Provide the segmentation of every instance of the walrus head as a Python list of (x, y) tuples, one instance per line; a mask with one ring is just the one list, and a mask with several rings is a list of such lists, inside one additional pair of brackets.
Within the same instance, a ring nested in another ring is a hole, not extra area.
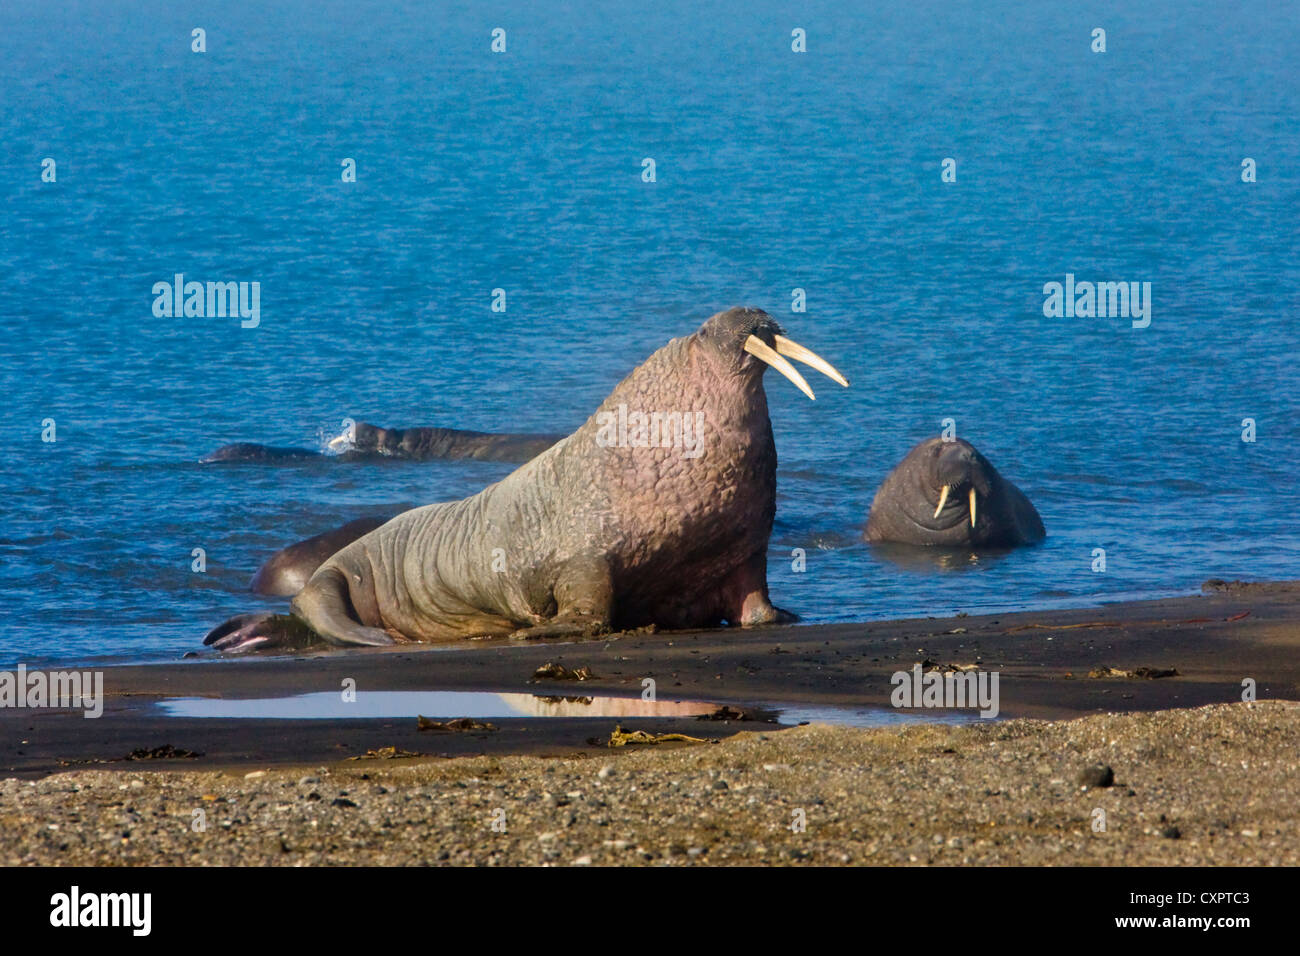
[(815, 396), (805, 379), (787, 359), (793, 359), (814, 368), (846, 387), (850, 384), (839, 371), (815, 353), (785, 336), (783, 329), (769, 314), (759, 309), (738, 307), (716, 314), (705, 322), (696, 334), (697, 340), (714, 355), (723, 366), (733, 368), (737, 374), (761, 373), (765, 366), (771, 366), (792, 382), (812, 400)]
[(1000, 474), (991, 462), (966, 440), (935, 438), (919, 442), (882, 482), (873, 500), (865, 533), (868, 541), (955, 548), (1008, 547), (1038, 542), (1046, 533), (1039, 515), (1024, 493)]
[(996, 469), (970, 443), (960, 439), (948, 441), (935, 439), (928, 450), (929, 460), (928, 475), (932, 487), (939, 495), (933, 517), (938, 520), (950, 503), (956, 509), (966, 508), (971, 528), (977, 525), (978, 502), (981, 497), (987, 500), (992, 494), (997, 477)]

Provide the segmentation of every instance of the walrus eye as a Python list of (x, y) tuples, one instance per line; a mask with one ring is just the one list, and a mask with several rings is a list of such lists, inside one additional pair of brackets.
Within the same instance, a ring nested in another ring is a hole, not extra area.
[(777, 346), (775, 351), (755, 335), (750, 333), (744, 344), (744, 350), (777, 370), (800, 389), (811, 399), (815, 400), (815, 396), (803, 376), (779, 353), (784, 353), (820, 371), (843, 385), (848, 386), (847, 380), (827, 362), (815, 353), (780, 335), (774, 336)]

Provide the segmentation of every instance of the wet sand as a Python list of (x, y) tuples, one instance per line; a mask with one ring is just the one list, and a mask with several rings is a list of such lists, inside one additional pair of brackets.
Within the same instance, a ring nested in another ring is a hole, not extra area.
[[(522, 756), (413, 761), (374, 760), (299, 770), (152, 773), (95, 770), (0, 782), (0, 861), (6, 864), (379, 865), (1002, 864), (1065, 865), (1132, 864), (1300, 864), (1300, 707), (1292, 703), (1262, 702), (1049, 722), (1024, 720), (957, 727), (927, 724), (900, 729), (859, 730), (821, 726), (742, 734), (716, 744), (649, 747), (620, 753), (594, 748), (560, 758)], [(1113, 768), (1112, 786), (1084, 788), (1077, 774), (1100, 762)]]
[[(578, 643), (481, 642), (451, 649), (400, 649), (107, 668), (105, 715), (96, 721), (63, 711), (0, 710), (0, 771), (7, 775), (0, 825), (7, 862), (699, 862), (1296, 862), (1300, 710), (1280, 700), (1300, 700), (1300, 582), (1214, 586), (1201, 595), (1088, 609), (818, 626), (620, 635)], [(556, 696), (639, 695), (646, 676), (655, 679), (659, 698), (725, 703), (763, 719), (766, 707), (887, 707), (892, 673), (921, 661), (978, 666), (1000, 674), (1001, 716), (1045, 719), (867, 730), (683, 717), (492, 718), (492, 730), (420, 731), (416, 719), (283, 720), (166, 718), (155, 705), (164, 697), (265, 698), (338, 691), (348, 678), (358, 691), (480, 690)], [(602, 744), (616, 726), (720, 741), (610, 749)], [(1114, 766), (1115, 787), (1080, 791), (1075, 775), (1097, 759)], [(547, 661), (591, 669), (594, 678), (580, 682), (532, 679)], [(1149, 679), (1087, 677), (1100, 668), (1177, 670), (1177, 676)], [(166, 745), (202, 756), (125, 761), (127, 754)], [(218, 832), (201, 841), (188, 825), (193, 809), (208, 809)], [(486, 840), (493, 799), (514, 823)], [(1090, 813), (1100, 805), (1112, 820), (1104, 838), (1090, 831)], [(386, 748), (417, 758), (347, 760)], [(1259, 704), (1241, 704), (1243, 678), (1255, 680)], [(803, 808), (809, 832), (792, 834), (789, 815)]]
[[(112, 760), (166, 744), (205, 755), (184, 766), (313, 765), (388, 746), (443, 755), (567, 752), (615, 724), (574, 718), (499, 720), (495, 733), (434, 735), (417, 731), (415, 717), (388, 720), (296, 721), (163, 717), (154, 704), (164, 697), (268, 698), (340, 690), (346, 678), (354, 680), (359, 695), (370, 691), (473, 690), (568, 696), (608, 693), (639, 697), (644, 677), (655, 679), (658, 698), (708, 701), (751, 709), (756, 704), (838, 707), (888, 707), (892, 674), (922, 661), (969, 665), (1000, 674), (1001, 717), (1064, 718), (1105, 711), (1142, 711), (1240, 701), (1244, 677), (1256, 680), (1256, 698), (1300, 699), (1300, 586), (1299, 582), (1233, 586), (1200, 595), (1087, 609), (847, 624), (626, 635), (577, 643), (537, 644), (482, 642), (450, 649), (384, 649), (231, 660), (197, 660), (104, 669), (107, 702), (102, 718), (87, 721), (78, 712), (0, 709), (0, 773), (36, 775)], [(1101, 667), (1177, 669), (1178, 676), (1151, 680), (1087, 678), (1088, 673)], [(532, 680), (536, 669), (549, 661), (592, 670), (593, 678), (583, 682)], [(691, 718), (631, 719), (624, 725), (649, 730), (688, 732), (700, 724)], [(714, 735), (748, 729), (738, 723), (711, 724)]]

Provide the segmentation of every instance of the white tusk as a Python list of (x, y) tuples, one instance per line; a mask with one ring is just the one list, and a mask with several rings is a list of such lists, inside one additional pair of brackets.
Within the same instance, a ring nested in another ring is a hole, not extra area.
[(948, 497), (950, 489), (949, 485), (945, 484), (942, 488), (938, 504), (935, 510), (933, 517), (937, 518), (943, 509)]
[(744, 344), (744, 350), (777, 370), (793, 383), (811, 399), (815, 399), (814, 393), (800, 373), (785, 359), (755, 335), (750, 334)]
[(774, 340), (776, 350), (783, 355), (809, 365), (845, 387), (849, 384), (842, 374), (828, 362), (811, 350), (781, 335), (775, 335)]
[(328, 442), (328, 447), (332, 449), (336, 449), (344, 446), (350, 443), (348, 434), (345, 431), (345, 433), (334, 438)]
[(976, 523), (976, 490), (972, 487), (969, 492), (969, 500), (970, 520), (972, 528), (974, 528)]

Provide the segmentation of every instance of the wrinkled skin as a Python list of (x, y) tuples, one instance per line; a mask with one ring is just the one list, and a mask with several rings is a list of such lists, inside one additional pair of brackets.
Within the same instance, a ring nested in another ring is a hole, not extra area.
[[(1043, 522), (1031, 502), (1014, 484), (1002, 477), (984, 456), (967, 441), (931, 438), (916, 445), (882, 483), (873, 500), (866, 528), (866, 540), (950, 548), (1000, 548), (1036, 543), (1046, 537)], [(976, 496), (976, 526), (970, 524), (969, 492), (973, 488)], [(947, 499), (937, 517), (934, 513), (946, 483), (951, 488)]]
[[(770, 346), (781, 328), (761, 310), (735, 309), (711, 317), (695, 334), (668, 342), (621, 382), (584, 426), (497, 483), (466, 499), (409, 510), (326, 559), (292, 603), (292, 617), (328, 642), (341, 646), (450, 641), (480, 635), (540, 636), (589, 633), (653, 624), (668, 628), (756, 624), (793, 619), (770, 604), (766, 580), (766, 549), (774, 518), (777, 461), (762, 377), (767, 366), (742, 348), (751, 334)], [(687, 457), (681, 447), (610, 447), (606, 413), (617, 417), (620, 404), (632, 412), (703, 412), (703, 440), (697, 457)], [(260, 620), (237, 619), (213, 631), (205, 641), (224, 651), (288, 641), (298, 624), (278, 617)]]
[[(353, 427), (350, 442), (339, 441), (343, 451), (333, 456), (305, 449), (242, 443), (223, 446), (199, 461), (206, 463), (275, 463), (319, 459), (354, 461), (388, 458), (403, 460), (480, 460), (510, 462), (525, 462), (555, 444), (562, 435), (489, 433), (440, 428), (387, 429), (361, 422)], [(380, 519), (359, 519), (291, 545), (274, 553), (254, 576), (249, 590), (264, 595), (291, 596), (299, 591), (326, 558), (392, 517)]]
[(525, 462), (553, 445), (563, 436), (552, 434), (526, 434), (488, 433), (435, 427), (400, 429), (388, 429), (362, 422), (355, 425), (353, 439), (338, 455), (329, 455), (303, 448), (266, 446), (252, 443), (238, 443), (222, 446), (199, 460), (203, 463), (267, 463), (319, 458), (343, 461), (358, 461), (385, 458), (420, 461), (437, 460), (479, 460), (513, 462)]

